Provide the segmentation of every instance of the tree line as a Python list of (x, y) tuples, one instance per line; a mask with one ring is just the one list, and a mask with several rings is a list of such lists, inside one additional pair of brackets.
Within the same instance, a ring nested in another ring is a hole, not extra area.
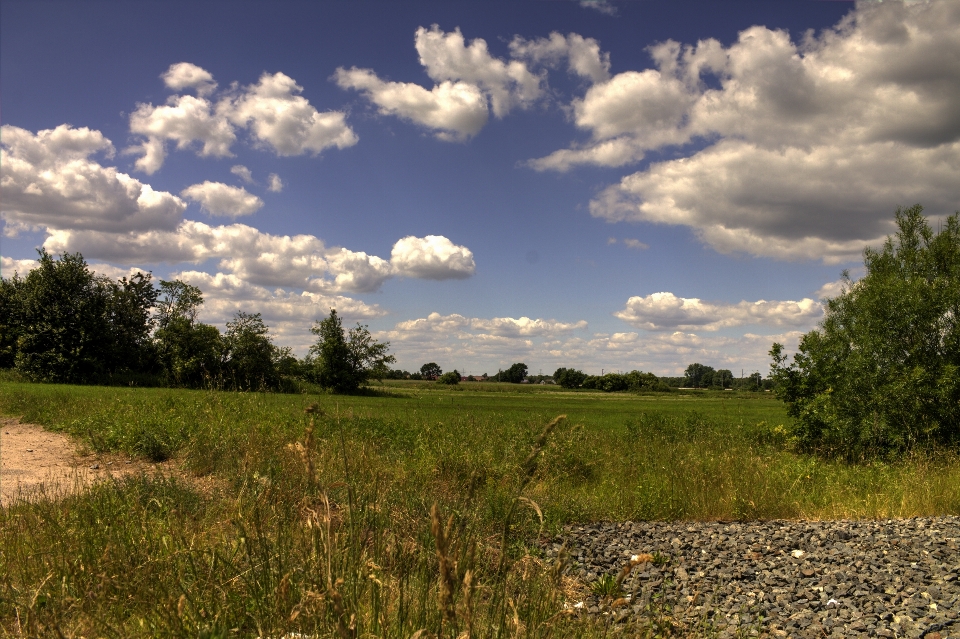
[(204, 300), (200, 288), (178, 280), (160, 280), (156, 286), (150, 273), (140, 273), (114, 281), (91, 271), (80, 253), (65, 254), (58, 260), (41, 249), (37, 266), (24, 277), (0, 278), (0, 368), (14, 369), (30, 380), (69, 383), (135, 383), (195, 388), (216, 388), (238, 390), (295, 390), (298, 381), (312, 382), (339, 392), (353, 392), (370, 378), (382, 378), (395, 358), (388, 354), (389, 344), (376, 342), (365, 325), (345, 331), (335, 309), (325, 318), (316, 322), (310, 331), (318, 338), (304, 358), (296, 358), (289, 347), (276, 346), (260, 314), (237, 311), (224, 332), (197, 319)]

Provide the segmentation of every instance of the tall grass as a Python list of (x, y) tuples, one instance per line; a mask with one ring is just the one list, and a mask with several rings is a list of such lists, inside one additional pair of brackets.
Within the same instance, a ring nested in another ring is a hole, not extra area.
[[(574, 620), (562, 606), (574, 584), (539, 559), (538, 538), (555, 534), (564, 523), (605, 519), (733, 519), (813, 517), (881, 517), (955, 513), (960, 509), (960, 464), (953, 453), (919, 456), (892, 463), (853, 466), (795, 454), (780, 427), (786, 418), (777, 402), (715, 395), (687, 399), (551, 393), (461, 393), (424, 387), (388, 387), (389, 394), (350, 397), (223, 393), (161, 389), (117, 389), (0, 383), (0, 412), (73, 434), (95, 451), (122, 451), (156, 460), (172, 458), (178, 471), (167, 477), (139, 477), (105, 483), (83, 493), (15, 503), (0, 509), (0, 629), (11, 636), (282, 636), (290, 632), (336, 637), (537, 637), (594, 636), (610, 631), (602, 621)], [(569, 418), (543, 429), (561, 411)]]

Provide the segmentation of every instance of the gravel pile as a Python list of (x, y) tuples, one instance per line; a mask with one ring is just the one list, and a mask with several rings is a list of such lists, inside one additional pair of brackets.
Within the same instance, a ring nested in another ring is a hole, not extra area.
[[(697, 628), (722, 636), (749, 635), (804, 637), (960, 637), (960, 517), (942, 517), (899, 520), (844, 521), (684, 522), (621, 522), (571, 526), (544, 547), (550, 561), (565, 553), (568, 574), (587, 584), (592, 594), (569, 604), (575, 613), (603, 615), (615, 622), (642, 619), (642, 623), (670, 624), (693, 631)], [(617, 578), (635, 555), (634, 566), (617, 588)]]

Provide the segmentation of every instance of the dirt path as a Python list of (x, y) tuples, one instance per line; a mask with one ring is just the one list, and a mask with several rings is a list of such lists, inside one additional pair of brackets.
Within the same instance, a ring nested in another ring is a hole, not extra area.
[(5, 505), (17, 497), (29, 499), (43, 494), (63, 495), (75, 492), (93, 483), (107, 478), (157, 470), (159, 466), (117, 455), (100, 455), (83, 452), (76, 441), (65, 435), (48, 431), (37, 425), (20, 423), (17, 419), (0, 417), (0, 504)]

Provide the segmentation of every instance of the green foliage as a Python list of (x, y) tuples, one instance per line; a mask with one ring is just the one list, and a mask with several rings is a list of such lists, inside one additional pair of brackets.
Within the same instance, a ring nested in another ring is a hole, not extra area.
[(934, 233), (918, 206), (896, 212), (897, 231), (880, 250), (864, 250), (865, 277), (854, 283), (845, 272), (845, 292), (827, 302), (825, 316), (819, 328), (804, 335), (790, 364), (780, 344), (772, 345), (772, 376), (795, 421), (794, 434), (803, 449), (853, 458), (905, 450), (919, 444), (954, 444), (960, 442), (960, 220), (955, 213), (938, 233)]
[(438, 379), (443, 373), (443, 372), (440, 366), (434, 362), (429, 362), (420, 367), (420, 371), (421, 379), (432, 380)]
[(583, 388), (608, 392), (630, 391), (635, 392), (647, 391), (668, 392), (673, 389), (660, 381), (654, 373), (645, 373), (636, 369), (625, 374), (617, 373), (610, 373), (600, 376), (585, 376), (581, 384)]
[(367, 327), (359, 324), (345, 335), (340, 318), (335, 309), (331, 309), (330, 316), (316, 322), (310, 331), (319, 338), (309, 351), (315, 358), (315, 380), (322, 386), (340, 393), (354, 392), (369, 379), (382, 380), (389, 370), (388, 365), (395, 362), (395, 357), (388, 354), (389, 343), (380, 343), (373, 339)]
[(455, 385), (459, 384), (462, 379), (462, 377), (459, 372), (455, 368), (455, 370), (442, 374), (437, 380), (438, 383), (449, 385)]
[(579, 388), (583, 383), (587, 376), (584, 372), (576, 369), (560, 367), (553, 374), (554, 381), (563, 388)]
[(227, 330), (224, 336), (224, 343), (226, 358), (224, 365), (224, 376), (229, 385), (239, 390), (264, 390), (275, 389), (279, 386), (280, 378), (278, 367), (278, 360), (281, 356), (279, 349), (273, 344), (268, 334), (269, 332), (259, 313), (253, 314), (238, 311), (233, 320), (227, 323)]
[(695, 363), (688, 366), (685, 372), (684, 383), (685, 387), (702, 388), (706, 388), (714, 385), (714, 375), (716, 371), (711, 367), (699, 363)]
[(510, 383), (520, 383), (526, 378), (528, 367), (523, 363), (515, 363), (505, 370), (498, 372), (498, 381)]
[(23, 302), (21, 298), (23, 291), (23, 281), (16, 272), (13, 277), (8, 279), (0, 278), (0, 370), (14, 367), (17, 349), (17, 345), (22, 329), (22, 316)]
[(138, 274), (132, 278), (115, 282), (93, 275), (79, 253), (65, 255), (57, 261), (44, 250), (40, 250), (39, 265), (23, 279), (4, 280), (0, 297), (0, 321), (6, 335), (0, 339), (0, 360), (9, 365), (11, 357), (18, 371), (35, 380), (81, 382), (105, 374), (140, 368), (152, 358), (149, 348), (149, 310), (155, 297), (149, 275)]
[(156, 316), (157, 329), (154, 334), (159, 360), (169, 383), (177, 386), (194, 387), (208, 386), (219, 382), (222, 371), (226, 346), (217, 327), (196, 322), (196, 318), (203, 301), (201, 289), (178, 280), (168, 281), (161, 280)]

